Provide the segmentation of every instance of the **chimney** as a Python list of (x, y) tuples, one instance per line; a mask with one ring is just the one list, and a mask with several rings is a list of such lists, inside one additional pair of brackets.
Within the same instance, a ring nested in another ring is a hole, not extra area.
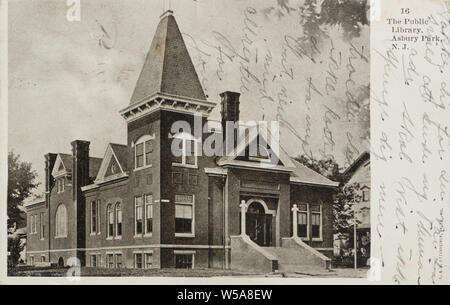
[[(226, 127), (227, 121), (231, 121), (231, 122), (235, 123), (239, 121), (239, 116), (240, 112), (239, 108), (240, 100), (239, 102), (240, 93), (227, 91), (220, 94), (221, 100), (221, 104), (222, 128), (223, 138), (226, 139), (226, 131), (227, 133)], [(234, 144), (237, 140), (237, 134), (238, 130), (234, 129)]]
[(90, 142), (88, 141), (74, 140), (76, 141), (71, 142), (72, 148), (73, 157), (72, 174), (73, 194), (74, 200), (80, 199), (78, 197), (80, 192), (80, 188), (89, 184), (90, 183), (89, 170), (89, 148)]

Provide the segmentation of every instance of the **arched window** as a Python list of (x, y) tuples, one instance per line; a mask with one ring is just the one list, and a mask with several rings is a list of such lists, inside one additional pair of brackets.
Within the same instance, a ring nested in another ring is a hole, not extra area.
[(114, 235), (114, 208), (112, 204), (109, 204), (107, 207), (107, 237), (113, 237)]
[(122, 214), (121, 205), (118, 201), (118, 203), (116, 203), (115, 213), (116, 213), (115, 217), (116, 223), (116, 236), (122, 236)]
[(147, 135), (143, 135), (135, 144), (135, 169), (147, 167), (151, 166), (151, 153), (153, 152), (154, 136)]
[(197, 145), (200, 141), (190, 134), (185, 132), (177, 134), (173, 136), (171, 148), (171, 152), (173, 157), (173, 166), (197, 167), (197, 158), (198, 154)]
[(55, 229), (55, 237), (59, 238), (63, 237), (67, 237), (67, 212), (66, 208), (64, 204), (60, 204), (57, 209), (55, 219), (56, 228)]

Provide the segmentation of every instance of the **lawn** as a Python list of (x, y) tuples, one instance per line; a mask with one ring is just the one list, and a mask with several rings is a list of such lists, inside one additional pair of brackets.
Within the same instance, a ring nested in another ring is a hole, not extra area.
[[(214, 269), (150, 269), (146, 270), (140, 269), (113, 269), (103, 268), (81, 267), (81, 276), (92, 277), (224, 277), (237, 276), (241, 277), (246, 276), (256, 277), (257, 276), (264, 277), (264, 275), (255, 273), (234, 271), (230, 270)], [(18, 267), (20, 268), (8, 269), (8, 276), (33, 277), (65, 277), (69, 268), (43, 267)]]
[[(217, 269), (151, 269), (147, 270), (139, 269), (111, 269), (103, 268), (81, 267), (81, 276), (86, 277), (245, 277), (260, 278), (269, 277), (304, 278), (308, 277), (321, 278), (361, 278), (366, 277), (367, 269), (362, 269), (354, 270), (349, 268), (347, 269), (342, 268), (329, 271), (298, 273), (274, 273), (266, 274)], [(69, 268), (43, 267), (18, 267), (20, 268), (8, 269), (8, 276), (33, 277), (65, 277)]]

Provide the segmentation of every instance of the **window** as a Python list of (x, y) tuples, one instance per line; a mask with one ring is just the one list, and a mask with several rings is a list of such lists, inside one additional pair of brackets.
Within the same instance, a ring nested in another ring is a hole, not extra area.
[(363, 190), (362, 194), (363, 196), (362, 195), (363, 199), (363, 202), (369, 202), (370, 200), (370, 190)]
[(144, 166), (144, 143), (141, 143), (136, 145), (136, 168), (139, 168)]
[(134, 256), (134, 262), (135, 268), (142, 269), (143, 266), (142, 261), (142, 253), (135, 253)]
[(114, 209), (112, 204), (109, 204), (107, 207), (107, 237), (113, 237), (114, 235)]
[(57, 193), (59, 193), (64, 192), (65, 186), (65, 179), (63, 176), (62, 178), (58, 178), (56, 181), (57, 189)]
[(37, 232), (37, 215), (31, 215), (30, 218), (30, 233), (32, 234), (36, 234)]
[(89, 261), (91, 261), (90, 265), (92, 266), (90, 267), (97, 267), (97, 255), (93, 254), (95, 255), (92, 255), (90, 256), (91, 260)]
[(176, 236), (190, 236), (194, 234), (194, 195), (175, 195), (175, 230)]
[(29, 259), (29, 263), (30, 265), (34, 265), (34, 256), (30, 256)]
[(198, 185), (198, 175), (195, 175), (189, 174), (189, 184), (194, 186)]
[(30, 225), (29, 230), (31, 234), (35, 233), (33, 232), (34, 224), (34, 215), (30, 215)]
[(107, 254), (107, 268), (111, 268), (110, 269), (114, 268), (114, 254)]
[(121, 237), (122, 235), (122, 212), (121, 205), (120, 203), (116, 203), (115, 212), (116, 230), (116, 235), (117, 237)]
[(42, 255), (41, 258), (41, 263), (45, 263), (46, 259), (45, 255)]
[(199, 141), (191, 135), (187, 133), (183, 132), (175, 135), (172, 141), (171, 149), (173, 157), (173, 165), (178, 166), (197, 167), (197, 155), (198, 157), (197, 148), (197, 144)]
[(116, 268), (121, 268), (122, 266), (122, 254), (115, 254)]
[(55, 232), (55, 236), (56, 238), (67, 237), (67, 212), (66, 208), (64, 204), (60, 204), (57, 209), (56, 214), (56, 222), (55, 220), (56, 225)]
[(135, 199), (135, 235), (139, 235), (143, 233), (143, 196), (136, 196)]
[(315, 239), (321, 239), (322, 237), (322, 209), (320, 205), (312, 205), (311, 208), (311, 217), (312, 227), (311, 225), (312, 233), (312, 238)]
[(297, 218), (298, 224), (298, 237), (304, 238), (308, 238), (309, 237), (308, 218), (308, 205), (306, 204), (301, 204), (298, 206), (298, 210), (299, 209)]
[(34, 220), (33, 225), (34, 223), (33, 232), (35, 234), (37, 234), (37, 216), (39, 215), (34, 215)]
[(154, 137), (155, 136), (145, 135), (138, 140), (135, 145), (135, 168), (137, 169), (151, 166), (151, 154), (153, 151), (153, 143)]
[(41, 212), (40, 215), (40, 239), (44, 239), (45, 224), (44, 213)]
[(145, 253), (145, 268), (148, 269), (152, 268), (153, 264), (153, 254), (152, 252), (149, 252)]
[(174, 251), (175, 257), (175, 268), (186, 269), (193, 269), (194, 267), (194, 253), (192, 252), (176, 251), (175, 253)]
[(151, 234), (152, 232), (152, 225), (153, 211), (152, 209), (153, 207), (152, 203), (153, 203), (152, 195), (145, 195), (145, 234)]
[(99, 221), (98, 217), (99, 213), (99, 202), (97, 201), (92, 201), (91, 204), (91, 233), (97, 233)]

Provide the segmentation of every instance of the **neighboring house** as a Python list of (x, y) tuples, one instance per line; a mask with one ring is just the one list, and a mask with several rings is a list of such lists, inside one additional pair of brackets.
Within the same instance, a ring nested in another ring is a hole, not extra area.
[(361, 257), (370, 258), (370, 205), (371, 185), (370, 152), (364, 152), (357, 158), (351, 166), (347, 168), (343, 174), (345, 185), (344, 187), (348, 187), (359, 183), (359, 193), (358, 200), (356, 203), (356, 219), (358, 220), (357, 231), (358, 253)]
[[(207, 100), (172, 12), (168, 11), (162, 16), (129, 105), (120, 113), (127, 123), (127, 145), (109, 143), (102, 159), (89, 157), (89, 142), (77, 140), (72, 142), (72, 154), (50, 153), (46, 155), (46, 193), (45, 200), (27, 207), (29, 223), (33, 218), (33, 234), (28, 235), (27, 257), (65, 265), (70, 257), (78, 257), (83, 265), (94, 267), (120, 268), (228, 268), (268, 271), (307, 266), (329, 267), (329, 260), (323, 253), (331, 256), (333, 248), (333, 227), (332, 198), (338, 184), (296, 162), (280, 148), (278, 165), (270, 166), (260, 165), (265, 156), (251, 157), (248, 153), (248, 145), (260, 139), (270, 144), (270, 135), (258, 137), (249, 134), (235, 148), (236, 157), (222, 157), (188, 154), (189, 148), (195, 149), (197, 143), (203, 144), (212, 131), (206, 131), (199, 137), (186, 130), (174, 132), (170, 128), (175, 121), (186, 121), (193, 131), (195, 114), (201, 113), (202, 124), (209, 124), (208, 117), (216, 104)], [(228, 121), (239, 122), (239, 93), (225, 92), (221, 94), (222, 126)], [(175, 156), (170, 150), (175, 138), (181, 141), (180, 156)]]

